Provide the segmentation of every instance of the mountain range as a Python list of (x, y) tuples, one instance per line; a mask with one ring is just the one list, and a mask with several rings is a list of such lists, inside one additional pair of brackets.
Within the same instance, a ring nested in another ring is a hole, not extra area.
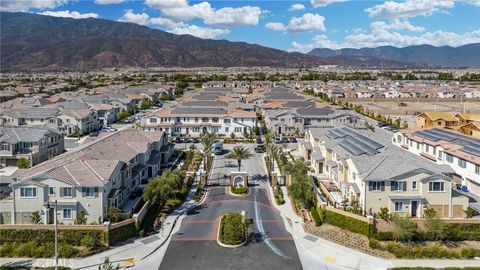
[[(92, 70), (115, 67), (132, 67), (136, 68), (153, 67), (218, 67), (253, 66), (288, 67), (309, 67), (321, 65), (338, 65), (360, 67), (418, 67), (427, 65), (478, 66), (480, 61), (475, 60), (480, 54), (472, 55), (473, 51), (478, 51), (480, 44), (471, 44), (472, 48), (460, 49), (462, 57), (455, 57), (456, 48), (443, 48), (441, 52), (422, 45), (407, 54), (414, 56), (405, 59), (400, 53), (389, 52), (408, 48), (380, 47), (382, 53), (375, 53), (375, 49), (351, 49), (335, 51), (327, 49), (316, 49), (307, 54), (283, 51), (254, 44), (221, 40), (202, 39), (189, 35), (177, 35), (140, 25), (94, 18), (78, 19), (56, 17), (27, 13), (0, 12), (0, 72), (13, 71)], [(443, 55), (442, 51), (448, 51), (448, 56)], [(363, 51), (374, 50), (372, 54)], [(470, 57), (462, 56), (470, 52)]]
[(374, 58), (380, 60), (399, 61), (403, 62), (414, 63), (420, 66), (458, 67), (480, 67), (480, 43), (474, 43), (456, 47), (444, 46), (438, 47), (427, 45), (410, 46), (401, 48), (390, 46), (385, 46), (373, 48), (367, 48), (355, 49), (347, 48), (336, 50), (321, 48), (314, 49), (308, 53), (310, 55), (326, 57), (332, 57), (338, 59), (342, 57), (348, 58), (353, 56), (360, 57)]

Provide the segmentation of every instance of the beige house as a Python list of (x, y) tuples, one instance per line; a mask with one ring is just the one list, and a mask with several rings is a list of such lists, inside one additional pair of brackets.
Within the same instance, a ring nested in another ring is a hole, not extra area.
[(157, 131), (146, 132), (135, 129), (129, 129), (120, 131), (99, 139), (76, 151), (66, 153), (29, 169), (19, 170), (13, 174), (14, 181), (10, 186), (11, 190), (8, 195), (0, 200), (0, 223), (17, 224), (30, 223), (30, 215), (37, 210), (42, 216), (42, 222), (46, 224), (53, 223), (54, 212), (44, 207), (47, 202), (57, 201), (58, 205), (57, 213), (59, 222), (65, 224), (73, 224), (75, 219), (80, 212), (84, 211), (89, 222), (103, 222), (107, 217), (108, 209), (112, 207), (118, 208), (126, 212), (125, 208), (132, 204), (126, 201), (138, 199), (129, 197), (151, 178), (155, 176), (167, 165), (171, 150), (166, 133)]
[(461, 195), (452, 190), (454, 183), (450, 176), (454, 171), (448, 166), (434, 164), (422, 158), (392, 146), (390, 134), (382, 130), (375, 130), (375, 141), (372, 137), (372, 131), (347, 127), (334, 128), (326, 127), (324, 128), (311, 128), (306, 132), (305, 141), (301, 143), (299, 148), (305, 159), (311, 165), (311, 172), (319, 181), (323, 185), (331, 189), (330, 195), (337, 205), (347, 205), (357, 200), (364, 213), (375, 213), (385, 206), (390, 212), (411, 217), (423, 217), (424, 210), (428, 207), (433, 208), (442, 218), (460, 218), (465, 216), (463, 210), (468, 207), (468, 198)]

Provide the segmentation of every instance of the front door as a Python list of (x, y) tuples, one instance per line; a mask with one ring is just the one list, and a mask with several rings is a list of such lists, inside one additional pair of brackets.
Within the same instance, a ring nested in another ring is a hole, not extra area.
[(48, 222), (46, 223), (51, 224), (55, 223), (54, 222), (54, 218), (55, 210), (54, 208), (49, 208), (48, 211)]
[(417, 217), (418, 201), (411, 201), (411, 217)]

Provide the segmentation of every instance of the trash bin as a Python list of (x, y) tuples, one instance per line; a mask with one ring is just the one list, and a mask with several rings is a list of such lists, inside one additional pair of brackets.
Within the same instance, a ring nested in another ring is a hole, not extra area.
[(462, 185), (461, 189), (463, 192), (467, 192), (468, 190), (467, 186), (463, 185)]

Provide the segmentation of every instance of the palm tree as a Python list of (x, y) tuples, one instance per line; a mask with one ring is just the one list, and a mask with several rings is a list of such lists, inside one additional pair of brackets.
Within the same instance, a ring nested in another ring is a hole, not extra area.
[(209, 132), (207, 131), (201, 135), (200, 138), (200, 143), (202, 144), (203, 148), (204, 165), (206, 170), (206, 168), (212, 153), (212, 149), (213, 145), (218, 138), (217, 134), (214, 132)]
[(245, 159), (248, 159), (251, 155), (251, 154), (248, 149), (241, 146), (237, 146), (233, 148), (227, 156), (227, 158), (232, 159), (236, 159), (238, 163), (238, 169), (240, 172), (241, 166), (241, 161)]

